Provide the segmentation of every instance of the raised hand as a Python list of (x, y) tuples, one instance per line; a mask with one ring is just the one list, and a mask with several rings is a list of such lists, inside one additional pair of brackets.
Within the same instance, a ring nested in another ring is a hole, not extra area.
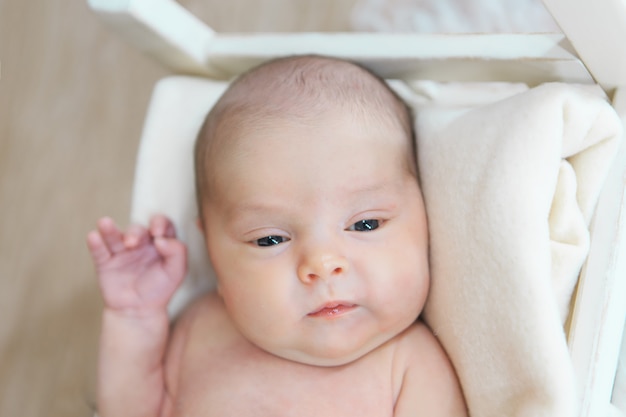
[(106, 307), (114, 310), (138, 313), (148, 313), (166, 308), (167, 304), (185, 276), (187, 258), (185, 245), (177, 239), (174, 227), (169, 219), (161, 215), (152, 217), (148, 228), (137, 225), (130, 226), (125, 233), (121, 232), (110, 218), (103, 218), (98, 221), (97, 229), (88, 234), (87, 243), (96, 267), (100, 287)]

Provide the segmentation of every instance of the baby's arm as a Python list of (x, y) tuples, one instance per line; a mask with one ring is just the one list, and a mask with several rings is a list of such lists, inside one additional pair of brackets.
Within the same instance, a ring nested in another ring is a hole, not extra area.
[(402, 387), (394, 409), (394, 417), (410, 417), (421, 416), (444, 417), (464, 417), (468, 415), (464, 399), (457, 376), (444, 350), (429, 329), (422, 323), (418, 321), (404, 336), (399, 349), (406, 364), (402, 380)]
[(98, 378), (98, 412), (100, 417), (159, 416), (167, 395), (165, 383), (163, 362), (169, 334), (169, 319), (167, 311), (167, 304), (184, 277), (186, 270), (186, 247), (176, 238), (173, 224), (164, 216), (155, 216), (147, 229), (141, 226), (132, 226), (123, 234), (109, 218), (103, 218), (98, 223), (98, 229), (88, 234), (87, 241), (97, 271), (100, 288), (104, 299), (104, 308), (101, 334)]

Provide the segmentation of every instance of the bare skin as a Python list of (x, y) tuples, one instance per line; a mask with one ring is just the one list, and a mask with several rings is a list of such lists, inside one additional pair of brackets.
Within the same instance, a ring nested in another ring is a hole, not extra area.
[[(160, 416), (165, 398), (165, 372), (163, 361), (169, 338), (169, 318), (166, 308), (172, 295), (183, 279), (186, 269), (186, 247), (176, 239), (173, 225), (163, 215), (153, 218), (149, 227), (133, 226), (125, 233), (121, 232), (110, 218), (104, 218), (99, 221), (97, 230), (88, 234), (87, 241), (98, 274), (99, 282), (105, 305), (103, 314), (98, 379), (98, 407), (101, 416), (131, 415), (146, 416)], [(123, 389), (123, 387), (141, 387), (141, 389)]]
[(319, 367), (284, 360), (254, 346), (235, 329), (217, 294), (209, 294), (194, 305), (178, 328), (179, 344), (174, 345), (169, 357), (172, 369), (170, 384), (177, 399), (171, 403), (165, 415), (240, 416), (292, 416), (305, 417), (328, 416), (464, 416), (465, 412), (456, 377), (441, 347), (423, 323), (417, 322), (402, 333), (354, 362), (337, 367)]
[[(233, 115), (226, 134), (213, 145), (206, 174), (210, 186), (202, 206), (200, 224), (217, 278), (217, 291), (200, 298), (181, 315), (171, 335), (166, 306), (186, 274), (186, 246), (177, 239), (173, 225), (165, 216), (154, 216), (147, 227), (133, 225), (124, 233), (107, 217), (87, 236), (105, 304), (100, 351), (98, 403), (100, 417), (206, 417), (421, 416), (466, 416), (463, 396), (452, 365), (434, 336), (418, 319), (429, 289), (428, 234), (425, 207), (414, 171), (407, 164), (410, 139), (402, 124), (381, 116), (368, 104), (356, 109), (346, 103), (334, 104), (331, 96), (310, 115), (306, 100), (301, 107), (306, 117), (289, 117), (290, 104), (262, 117), (263, 123), (243, 123)], [(284, 74), (280, 68), (267, 76), (278, 77), (270, 90), (257, 93), (262, 99), (278, 93), (278, 101), (295, 97), (292, 85), (280, 94)], [(249, 84), (235, 99), (248, 103), (254, 83)], [(321, 79), (318, 91), (337, 76), (340, 66)], [(346, 86), (365, 74), (358, 69), (344, 78)], [(370, 83), (350, 91), (364, 93), (379, 85)], [(217, 126), (211, 134), (222, 135)]]
[[(175, 238), (172, 225), (164, 216), (154, 216), (149, 229), (133, 226), (124, 234), (108, 219), (101, 219), (96, 232), (89, 233), (88, 242), (98, 269), (99, 279), (106, 305), (103, 317), (102, 351), (99, 374), (99, 417), (116, 416), (296, 416), (300, 417), (317, 416), (465, 416), (465, 408), (455, 374), (445, 354), (429, 330), (419, 321), (395, 337), (356, 361), (337, 367), (319, 367), (282, 359), (252, 345), (235, 327), (218, 295), (210, 293), (196, 301), (181, 317), (168, 344), (169, 327), (166, 306), (184, 272), (185, 247)], [(119, 388), (124, 386), (135, 388), (126, 390)]]

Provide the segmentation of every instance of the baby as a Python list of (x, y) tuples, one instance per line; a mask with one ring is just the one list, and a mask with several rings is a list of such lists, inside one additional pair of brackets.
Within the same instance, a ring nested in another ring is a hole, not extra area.
[(466, 407), (456, 375), (443, 349), (419, 318), (429, 289), (428, 240), (426, 214), (418, 182), (410, 111), (382, 80), (360, 66), (340, 60), (314, 56), (298, 56), (271, 61), (244, 74), (234, 82), (209, 113), (196, 142), (195, 156), (199, 222), (217, 278), (217, 291), (201, 296), (179, 317), (171, 333), (166, 305), (186, 274), (186, 248), (176, 237), (172, 223), (163, 216), (154, 216), (146, 228), (135, 224), (122, 233), (110, 219), (102, 218), (88, 240), (104, 300), (98, 383), (98, 404), (100, 417), (165, 416), (290, 416), (299, 417), (466, 416)]

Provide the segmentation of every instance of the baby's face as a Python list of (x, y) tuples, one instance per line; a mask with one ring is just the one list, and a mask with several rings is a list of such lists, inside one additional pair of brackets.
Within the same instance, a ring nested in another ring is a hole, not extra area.
[(217, 185), (204, 211), (205, 233), (210, 257), (218, 277), (218, 289), (236, 326), (252, 342), (261, 348), (280, 357), (314, 365), (331, 366), (344, 364), (354, 360), (384, 343), (413, 323), (423, 308), (429, 283), (427, 223), (420, 188), (406, 167), (406, 139), (402, 130), (372, 123), (363, 124), (338, 111), (330, 110), (308, 125), (283, 122), (242, 133), (224, 152), (214, 168)]

